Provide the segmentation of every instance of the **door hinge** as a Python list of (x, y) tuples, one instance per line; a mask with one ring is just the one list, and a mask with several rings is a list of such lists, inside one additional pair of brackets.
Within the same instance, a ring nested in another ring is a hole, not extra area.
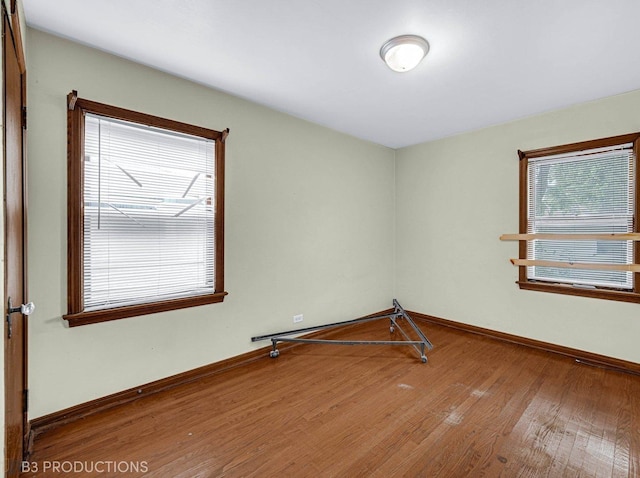
[(22, 127), (25, 131), (27, 128), (27, 110), (26, 106), (23, 106), (22, 109)]
[(27, 389), (26, 388), (23, 392), (23, 411), (24, 413), (28, 412), (29, 404), (29, 390)]

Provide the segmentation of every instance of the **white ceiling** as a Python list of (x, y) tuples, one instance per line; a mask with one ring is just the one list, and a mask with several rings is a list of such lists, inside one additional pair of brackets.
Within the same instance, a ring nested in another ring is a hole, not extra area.
[[(640, 88), (640, 0), (23, 0), (28, 25), (112, 53), (373, 142), (396, 148), (464, 132), (566, 106)], [(379, 49), (387, 39), (402, 34), (419, 34), (428, 40), (432, 49), (417, 69), (407, 73), (394, 73), (380, 60)]]

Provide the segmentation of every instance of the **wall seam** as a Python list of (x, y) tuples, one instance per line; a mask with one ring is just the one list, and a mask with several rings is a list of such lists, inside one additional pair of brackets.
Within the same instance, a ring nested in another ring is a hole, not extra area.
[(397, 269), (397, 234), (398, 212), (397, 204), (398, 202), (397, 173), (397, 149), (393, 149), (393, 222), (392, 226), (393, 234), (392, 242), (393, 252), (392, 260), (393, 274), (393, 279), (392, 283), (393, 291), (393, 297), (398, 298), (397, 283), (398, 272)]

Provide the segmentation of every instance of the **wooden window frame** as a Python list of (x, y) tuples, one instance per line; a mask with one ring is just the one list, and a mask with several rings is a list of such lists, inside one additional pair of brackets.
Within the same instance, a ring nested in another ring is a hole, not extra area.
[[(518, 151), (519, 159), (519, 232), (523, 234), (527, 233), (528, 219), (528, 167), (529, 159), (604, 147), (614, 146), (627, 143), (633, 143), (634, 161), (634, 209), (633, 232), (640, 232), (638, 221), (640, 217), (640, 194), (638, 189), (640, 185), (640, 169), (638, 161), (638, 154), (640, 150), (640, 132), (563, 145), (526, 151)], [(520, 289), (619, 301), (627, 302), (640, 303), (640, 273), (634, 273), (633, 280), (633, 289), (628, 291), (600, 287), (592, 289), (574, 287), (569, 284), (564, 284), (531, 280), (527, 278), (526, 267), (519, 267), (519, 278), (517, 282)], [(519, 241), (519, 259), (527, 259), (527, 241)], [(633, 256), (636, 263), (640, 260), (640, 242), (636, 241), (633, 244)]]
[[(68, 96), (67, 122), (68, 142), (67, 146), (68, 164), (68, 202), (67, 289), (68, 313), (62, 317), (72, 326), (83, 325), (221, 302), (227, 294), (224, 290), (224, 204), (225, 140), (230, 130), (217, 131), (126, 109), (112, 106), (76, 97), (77, 93), (73, 91)], [(92, 113), (106, 117), (201, 137), (215, 141), (215, 184), (216, 206), (214, 227), (216, 240), (215, 255), (215, 279), (214, 292), (210, 294), (97, 310), (85, 311), (83, 302), (84, 196), (83, 184), (84, 166), (84, 130), (86, 113)]]

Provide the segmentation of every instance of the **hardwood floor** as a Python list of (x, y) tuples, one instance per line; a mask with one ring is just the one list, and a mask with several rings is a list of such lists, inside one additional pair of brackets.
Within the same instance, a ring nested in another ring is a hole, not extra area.
[[(21, 476), (270, 477), (468, 477), (640, 477), (640, 376), (580, 364), (566, 357), (507, 343), (420, 321), (421, 327), (435, 346), (423, 365), (410, 347), (303, 345), (282, 352), (279, 358), (260, 360), (45, 432), (36, 438), (29, 466), (41, 472), (26, 472)], [(339, 332), (343, 338), (388, 340), (389, 333), (386, 321), (367, 323)]]

